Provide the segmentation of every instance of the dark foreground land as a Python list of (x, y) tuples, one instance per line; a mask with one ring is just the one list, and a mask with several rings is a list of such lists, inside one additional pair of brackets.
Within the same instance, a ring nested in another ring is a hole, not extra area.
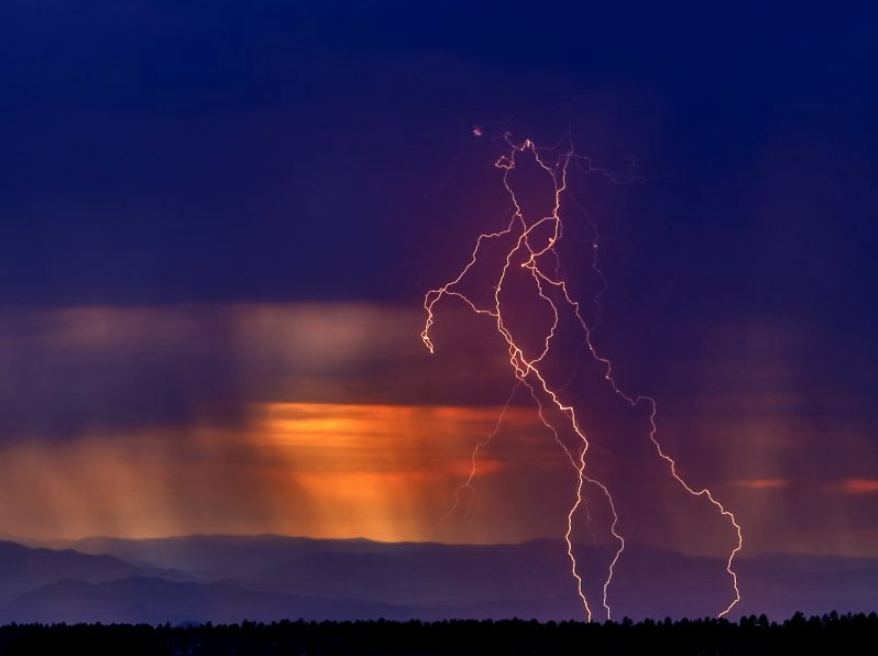
[(10, 625), (0, 628), (0, 654), (80, 653), (84, 654), (169, 655), (283, 654), (300, 655), (358, 654), (367, 655), (503, 655), (582, 654), (593, 655), (661, 653), (680, 655), (709, 655), (802, 653), (860, 653), (878, 638), (878, 614), (837, 615), (833, 614), (808, 618), (800, 614), (782, 623), (771, 623), (764, 617), (743, 617), (738, 623), (713, 619), (633, 623), (629, 621), (586, 624), (577, 622), (495, 621), (395, 622), (375, 621), (353, 622), (304, 622), (252, 623), (180, 627), (140, 625)]

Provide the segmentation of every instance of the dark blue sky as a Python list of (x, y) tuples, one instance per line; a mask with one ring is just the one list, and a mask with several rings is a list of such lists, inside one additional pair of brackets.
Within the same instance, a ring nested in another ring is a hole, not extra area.
[[(509, 209), (493, 165), (503, 131), (547, 145), (572, 137), (578, 152), (621, 176), (620, 184), (596, 174), (577, 178), (576, 197), (599, 227), (610, 288), (598, 345), (616, 358), (620, 377), (631, 389), (654, 393), (662, 402), (668, 428), (710, 480), (787, 497), (739, 502), (772, 509), (750, 521), (764, 529), (763, 547), (878, 553), (878, 428), (874, 414), (878, 264), (873, 252), (878, 234), (878, 9), (872, 3), (837, 3), (818, 12), (747, 4), (535, 3), (530, 7), (502, 3), (268, 2), (7, 0), (0, 9), (0, 312), (4, 318), (2, 437), (8, 442), (141, 426), (244, 421), (242, 407), (255, 399), (291, 402), (336, 399), (388, 403), (494, 403), (508, 392), (459, 391), (447, 376), (431, 386), (391, 382), (401, 369), (414, 382), (429, 365), (418, 344), (416, 323), (401, 355), (335, 368), (323, 387), (294, 386), (289, 379), (320, 376), (300, 363), (253, 365), (237, 320), (221, 311), (176, 320), (182, 332), (155, 337), (140, 314), (113, 319), (101, 344), (52, 339), (95, 317), (57, 319), (65, 309), (264, 303), (362, 303), (418, 311), (423, 295), (460, 268), (478, 232), (500, 226)], [(778, 513), (795, 519), (782, 535), (768, 536)], [(780, 434), (786, 447), (762, 449)], [(64, 393), (86, 378), (92, 386)]]
[[(570, 123), (583, 148), (639, 160), (638, 172), (654, 181), (638, 215), (625, 217), (635, 239), (660, 240), (649, 264), (688, 263), (672, 272), (682, 294), (771, 307), (788, 302), (804, 313), (813, 300), (831, 313), (852, 314), (864, 306), (876, 273), (869, 250), (875, 230), (876, 90), (875, 8), (838, 8), (820, 13), (693, 5), (673, 10), (631, 4), (517, 7), (444, 3), (434, 10), (396, 2), (310, 4), (267, 1), (246, 9), (241, 3), (145, 2), (7, 2), (0, 12), (0, 137), (2, 141), (2, 297), (5, 304), (147, 303), (209, 299), (415, 299), (443, 268), (430, 260), (430, 249), (444, 252), (453, 202), (455, 160), (473, 153), (464, 141), (471, 125), (532, 111), (496, 129), (561, 136)], [(538, 111), (565, 103), (569, 111)], [(429, 234), (430, 248), (413, 253)]]

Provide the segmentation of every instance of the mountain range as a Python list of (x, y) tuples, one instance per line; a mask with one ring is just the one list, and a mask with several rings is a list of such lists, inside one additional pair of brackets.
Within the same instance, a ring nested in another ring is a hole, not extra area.
[[(304, 618), (309, 620), (499, 618), (551, 620), (583, 619), (584, 613), (563, 541), (541, 540), (511, 545), (451, 545), (431, 543), (384, 543), (365, 540), (325, 540), (266, 535), (260, 536), (192, 536), (151, 539), (92, 538), (45, 547), (0, 541), (0, 622), (96, 622), (161, 623), (267, 621)], [(729, 616), (765, 613), (773, 619), (784, 619), (798, 610), (808, 615), (832, 612), (870, 612), (878, 609), (878, 560), (820, 556), (759, 555), (736, 561), (742, 600)], [(701, 617), (721, 611), (732, 597), (731, 583), (722, 560), (690, 556), (640, 545), (629, 545), (616, 569), (607, 599), (616, 619)], [(609, 547), (577, 546), (575, 552), (586, 595), (597, 619), (604, 619), (601, 585), (614, 552)]]

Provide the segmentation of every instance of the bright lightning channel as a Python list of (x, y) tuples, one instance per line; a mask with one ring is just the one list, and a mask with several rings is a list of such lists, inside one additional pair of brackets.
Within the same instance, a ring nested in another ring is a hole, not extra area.
[[(497, 332), (507, 343), (510, 364), (518, 381), (493, 431), (474, 448), (469, 478), (457, 490), (453, 507), (439, 521), (439, 525), (454, 512), (462, 501), (461, 494), (465, 489), (471, 492), (478, 454), (498, 433), (506, 410), (519, 386), (525, 386), (536, 403), (540, 421), (552, 434), (565, 453), (577, 476), (574, 501), (568, 512), (565, 538), (572, 576), (587, 620), (593, 620), (592, 607), (585, 593), (573, 545), (574, 517), (584, 502), (585, 485), (596, 486), (607, 500), (611, 515), (610, 531), (617, 546), (602, 586), (602, 604), (608, 620), (613, 616), (608, 597), (617, 565), (626, 547), (625, 539), (617, 530), (619, 519), (611, 492), (604, 483), (586, 473), (589, 440), (580, 424), (575, 407), (561, 401), (560, 389), (552, 388), (540, 369), (550, 351), (560, 323), (560, 310), (553, 297), (559, 298), (577, 319), (590, 355), (603, 369), (604, 377), (615, 393), (632, 407), (647, 405), (650, 412), (649, 438), (661, 459), (667, 463), (671, 475), (688, 494), (707, 499), (732, 526), (736, 534), (736, 542), (726, 561), (726, 571), (730, 579), (733, 593), (731, 601), (717, 616), (726, 616), (741, 599), (734, 561), (743, 546), (743, 531), (734, 514), (721, 503), (708, 488), (694, 488), (679, 474), (676, 462), (663, 448), (657, 437), (657, 401), (651, 396), (627, 394), (615, 381), (612, 361), (598, 352), (592, 341), (592, 329), (582, 316), (579, 302), (572, 297), (557, 265), (559, 257), (556, 247), (565, 232), (561, 212), (562, 198), (567, 190), (567, 176), (570, 163), (577, 157), (572, 148), (563, 153), (554, 164), (547, 162), (531, 139), (516, 144), (507, 132), (503, 138), (509, 153), (499, 157), (494, 166), (502, 171), (502, 181), (515, 210), (505, 229), (478, 235), (469, 261), (454, 279), (426, 294), (424, 301), (426, 320), (421, 339), (432, 354), (435, 348), (430, 334), (435, 322), (435, 305), (448, 296), (462, 301), (475, 313), (493, 318)], [(528, 272), (536, 286), (538, 296), (551, 312), (552, 324), (543, 337), (542, 350), (529, 359), (508, 328), (501, 299), (502, 289), (514, 262), (523, 258), (519, 266)], [(520, 156), (528, 153), (550, 180), (554, 189), (551, 214), (528, 223), (509, 178)], [(493, 286), (494, 293), (486, 304), (478, 302), (460, 290), (461, 284), (478, 262), (485, 245), (505, 237), (513, 237), (513, 242)], [(546, 407), (552, 407), (564, 417), (581, 444), (575, 452), (561, 441), (557, 427), (546, 415)], [(604, 285), (594, 299), (598, 306), (607, 282), (597, 263), (598, 239), (594, 232), (592, 267)], [(543, 262), (549, 255), (555, 260), (557, 270), (552, 274)], [(550, 232), (548, 239), (536, 237), (537, 230)], [(474, 135), (481, 136), (483, 131), (478, 127), (473, 130)]]

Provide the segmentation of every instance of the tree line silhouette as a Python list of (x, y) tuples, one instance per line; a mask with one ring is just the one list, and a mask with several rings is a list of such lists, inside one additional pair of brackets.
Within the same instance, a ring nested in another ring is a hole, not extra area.
[(620, 621), (600, 623), (527, 621), (518, 619), (497, 621), (453, 620), (428, 623), (417, 621), (401, 622), (379, 621), (325, 622), (285, 621), (270, 623), (245, 622), (231, 625), (195, 624), (182, 626), (162, 625), (86, 624), (68, 625), (12, 624), (0, 628), (0, 655), (51, 653), (79, 653), (89, 656), (124, 654), (131, 656), (287, 655), (413, 655), (417, 656), (472, 655), (638, 655), (657, 651), (684, 656), (714, 656), (753, 655), (801, 652), (841, 654), (861, 650), (878, 636), (878, 614), (842, 614), (833, 613), (808, 618), (800, 613), (780, 623), (770, 621), (766, 616), (746, 616), (735, 622), (722, 619)]

